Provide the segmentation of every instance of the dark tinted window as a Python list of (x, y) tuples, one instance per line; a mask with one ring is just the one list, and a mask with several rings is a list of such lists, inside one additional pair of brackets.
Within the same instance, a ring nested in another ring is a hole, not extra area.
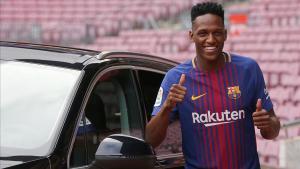
[[(106, 73), (98, 79), (96, 84), (89, 98), (85, 111), (85, 116), (83, 120), (84, 126), (80, 126), (85, 134), (87, 151), (76, 151), (80, 153), (86, 153), (87, 161), (88, 164), (95, 160), (95, 153), (101, 141), (106, 137), (112, 134), (121, 133), (131, 135), (137, 137), (142, 138), (142, 127), (139, 102), (137, 97), (136, 88), (131, 70), (123, 69), (121, 70), (113, 70)], [(84, 155), (73, 155), (71, 156), (85, 158)], [(80, 135), (80, 129), (77, 135), (77, 139), (81, 140)], [(75, 146), (73, 152), (75, 153)]]
[(79, 127), (77, 132), (75, 141), (73, 145), (73, 148), (70, 159), (70, 167), (72, 168), (86, 165), (87, 164), (86, 151), (86, 142), (84, 132), (85, 129), (84, 124), (86, 123), (85, 119), (82, 119), (80, 122)]
[(144, 99), (145, 103), (146, 110), (147, 114), (147, 119), (149, 120), (151, 117), (151, 113), (153, 109), (153, 106), (155, 102), (157, 93), (159, 89), (161, 83), (164, 77), (164, 74), (141, 70), (138, 72), (140, 84)]
[[(158, 91), (162, 81), (164, 77), (164, 74), (148, 71), (140, 70), (138, 74), (139, 74), (139, 77), (140, 85), (143, 95), (145, 101), (145, 105), (147, 113), (148, 120), (150, 120), (152, 115), (151, 115)], [(165, 139), (161, 145), (157, 148), (155, 150), (158, 156), (159, 155), (166, 155), (176, 153), (180, 153), (182, 152), (181, 143), (182, 142), (181, 137), (181, 133), (180, 124), (178, 120), (170, 124), (168, 128), (167, 135)]]

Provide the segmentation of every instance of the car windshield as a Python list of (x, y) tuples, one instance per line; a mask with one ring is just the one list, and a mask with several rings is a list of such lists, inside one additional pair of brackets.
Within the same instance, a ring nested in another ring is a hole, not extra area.
[(0, 64), (0, 94), (0, 149), (0, 157), (9, 156), (31, 155), (34, 156), (45, 156), (49, 154), (56, 142), (58, 134), (66, 116), (65, 110), (68, 108), (69, 102), (80, 76), (80, 71), (66, 68), (21, 62), (11, 61), (1, 61)]

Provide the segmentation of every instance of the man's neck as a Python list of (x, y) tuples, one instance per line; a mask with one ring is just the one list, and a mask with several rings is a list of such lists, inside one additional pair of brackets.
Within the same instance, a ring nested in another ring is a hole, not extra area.
[(224, 65), (225, 61), (225, 59), (223, 53), (215, 60), (208, 60), (201, 58), (203, 57), (197, 56), (196, 56), (194, 61), (195, 61), (196, 66), (201, 70), (206, 71), (216, 70)]

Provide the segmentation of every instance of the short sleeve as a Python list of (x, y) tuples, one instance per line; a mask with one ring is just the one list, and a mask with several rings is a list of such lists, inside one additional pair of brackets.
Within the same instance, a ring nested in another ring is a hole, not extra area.
[[(176, 82), (176, 75), (174, 75), (174, 73), (169, 71), (165, 76), (161, 84), (161, 85), (157, 94), (156, 101), (155, 101), (152, 113), (152, 116), (155, 116), (160, 110), (163, 104), (167, 98), (169, 91), (170, 87), (171, 89), (172, 84), (175, 84)], [(177, 116), (177, 108), (174, 108), (172, 112), (171, 113), (170, 121), (173, 121)]]
[(255, 61), (256, 82), (256, 100), (259, 99), (263, 100), (262, 101), (262, 107), (268, 111), (270, 111), (273, 107), (273, 105), (267, 89), (265, 83), (264, 79), (263, 74), (258, 64)]

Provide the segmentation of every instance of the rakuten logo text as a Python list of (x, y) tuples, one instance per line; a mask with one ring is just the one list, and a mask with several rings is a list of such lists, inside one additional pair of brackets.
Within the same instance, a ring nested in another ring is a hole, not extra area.
[(192, 115), (193, 123), (203, 123), (206, 127), (218, 125), (227, 123), (231, 123), (237, 120), (246, 118), (245, 117), (245, 111), (243, 110), (234, 111), (230, 112), (231, 111), (225, 110), (224, 112), (216, 113), (218, 112), (212, 113), (208, 110), (208, 112), (204, 114), (200, 114), (196, 112), (193, 112)]

